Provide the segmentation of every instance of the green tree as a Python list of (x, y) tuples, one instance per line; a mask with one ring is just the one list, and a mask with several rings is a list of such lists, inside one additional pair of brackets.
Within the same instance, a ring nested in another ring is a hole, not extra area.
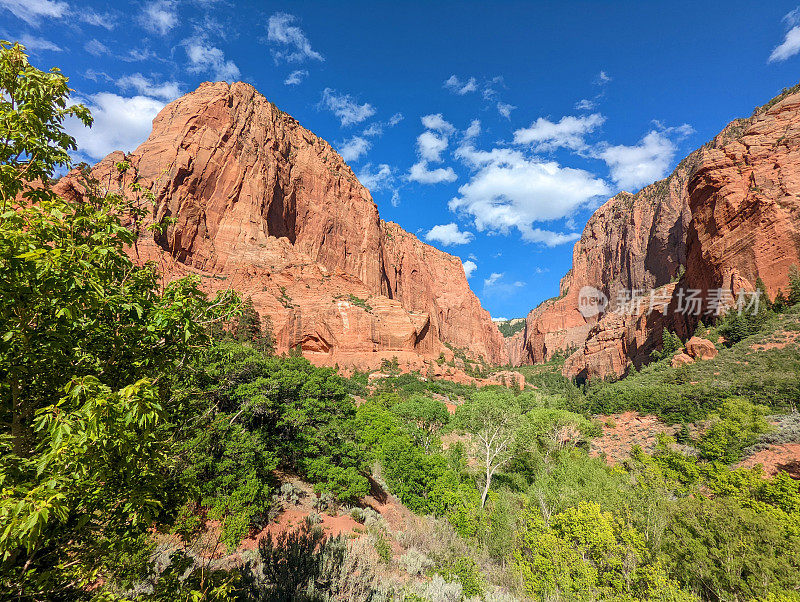
[(695, 597), (679, 589), (676, 584), (668, 579), (664, 570), (648, 551), (640, 533), (593, 502), (582, 502), (576, 507), (571, 507), (551, 517), (548, 524), (537, 511), (531, 511), (520, 537), (520, 544), (514, 555), (517, 568), (525, 584), (527, 593), (535, 598), (582, 600), (590, 601), (605, 599), (693, 601)]
[(473, 455), (481, 467), (482, 484), (481, 506), (484, 507), (492, 480), (497, 470), (509, 461), (512, 455), (513, 444), (519, 424), (520, 411), (514, 396), (506, 392), (480, 391), (474, 395), (472, 399), (459, 406), (456, 411), (454, 421), (456, 427), (471, 434), (473, 439)]
[(425, 396), (416, 395), (392, 407), (392, 411), (409, 427), (410, 434), (417, 444), (421, 445), (426, 452), (430, 452), (438, 430), (449, 422), (450, 415), (444, 403)]
[(782, 590), (796, 591), (800, 584), (800, 540), (795, 520), (782, 519), (778, 511), (763, 509), (756, 510), (744, 507), (738, 501), (728, 498), (709, 499), (701, 496), (683, 501), (679, 512), (667, 529), (663, 549), (674, 573), (680, 580), (707, 599), (741, 601), (760, 597)]
[(63, 130), (63, 119), (72, 114), (88, 125), (92, 120), (84, 107), (68, 105), (67, 79), (56, 70), (44, 74), (30, 65), (21, 46), (0, 42), (0, 191), (4, 206), (0, 218), (0, 497), (0, 584), (20, 599), (56, 599), (72, 595), (100, 576), (107, 581), (115, 576), (109, 560), (142, 543), (145, 530), (169, 517), (188, 487), (173, 470), (176, 450), (174, 421), (181, 410), (173, 404), (170, 373), (209, 342), (209, 324), (230, 310), (230, 294), (212, 305), (199, 290), (197, 280), (181, 280), (162, 288), (152, 266), (136, 267), (123, 250), (135, 240), (135, 234), (121, 224), (119, 214), (130, 208), (120, 196), (97, 196), (89, 185), (85, 198), (67, 201), (57, 197), (48, 185), (56, 167), (67, 165), (75, 142)]
[(787, 303), (789, 305), (794, 305), (800, 302), (800, 270), (797, 265), (792, 265), (789, 270), (789, 293)]
[(754, 443), (759, 435), (769, 431), (771, 427), (765, 418), (767, 411), (765, 406), (755, 405), (743, 398), (730, 398), (725, 400), (716, 413), (711, 415), (711, 425), (701, 438), (698, 444), (698, 448), (705, 459), (722, 461), (727, 464), (731, 464), (739, 460), (743, 449)]

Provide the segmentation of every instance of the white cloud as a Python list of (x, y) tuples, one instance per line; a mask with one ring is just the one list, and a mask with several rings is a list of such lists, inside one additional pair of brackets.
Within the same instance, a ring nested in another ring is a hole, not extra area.
[(513, 110), (517, 108), (517, 107), (508, 103), (498, 101), (496, 105), (497, 109), (501, 116), (505, 117), (506, 119), (510, 119), (510, 115)]
[(86, 23), (93, 26), (102, 27), (110, 31), (116, 27), (116, 20), (113, 14), (109, 13), (98, 13), (91, 9), (81, 9), (80, 18)]
[(143, 12), (140, 16), (139, 21), (147, 30), (164, 35), (176, 26), (178, 22), (177, 7), (175, 2), (171, 0), (156, 0), (146, 4)]
[(448, 147), (448, 138), (442, 135), (438, 135), (434, 132), (428, 130), (419, 135), (417, 139), (417, 149), (420, 156), (427, 161), (436, 162), (441, 162), (441, 153)]
[(189, 61), (188, 71), (192, 73), (210, 73), (216, 81), (232, 81), (240, 78), (240, 70), (233, 61), (225, 60), (224, 51), (210, 44), (204, 36), (198, 35), (183, 41)]
[(299, 27), (292, 25), (297, 19), (294, 15), (283, 13), (275, 13), (268, 19), (268, 33), (267, 38), (269, 42), (282, 46), (283, 50), (272, 49), (273, 57), (276, 63), (282, 61), (300, 63), (310, 59), (323, 61), (324, 57), (319, 53), (313, 50), (307, 36)]
[(372, 191), (386, 189), (393, 183), (394, 179), (393, 171), (388, 164), (379, 164), (374, 172), (372, 163), (367, 163), (357, 176), (360, 182), (366, 187)]
[(457, 176), (451, 167), (443, 168), (439, 168), (432, 170), (428, 169), (427, 161), (421, 161), (414, 164), (409, 171), (408, 180), (423, 184), (429, 184), (448, 183), (456, 180)]
[(505, 281), (505, 273), (499, 273), (493, 272), (488, 278), (484, 279), (484, 294), (490, 294), (495, 296), (506, 295), (510, 295), (515, 293), (515, 289), (525, 286), (525, 283), (518, 281), (511, 283)]
[(27, 34), (23, 34), (20, 38), (20, 41), (26, 48), (30, 52), (46, 51), (61, 52), (63, 49), (54, 43), (48, 40)]
[(491, 318), (493, 322), (505, 322), (509, 320), (505, 317), (493, 317)]
[(290, 73), (287, 77), (284, 82), (285, 85), (299, 85), (310, 73), (306, 70), (295, 70)]
[(473, 139), (480, 135), (481, 131), (481, 124), (479, 120), (473, 119), (467, 129), (464, 132), (464, 137), (463, 135), (464, 141)]
[(350, 95), (336, 93), (336, 91), (330, 88), (325, 88), (322, 95), (321, 106), (333, 112), (339, 119), (342, 127), (348, 126), (362, 122), (371, 117), (376, 113), (376, 109), (369, 103), (357, 104)]
[(621, 145), (603, 147), (595, 156), (606, 162), (610, 170), (612, 178), (619, 187), (632, 190), (640, 188), (662, 178), (666, 175), (677, 148), (675, 144), (668, 136), (666, 132), (653, 130), (643, 137), (639, 143), (631, 146)]
[(519, 144), (531, 144), (536, 151), (546, 151), (561, 147), (565, 147), (574, 150), (579, 150), (587, 147), (583, 136), (592, 132), (604, 123), (605, 117), (597, 112), (586, 116), (563, 116), (559, 122), (554, 122), (540, 117), (528, 128), (519, 129), (514, 132), (514, 143)]
[(595, 79), (595, 83), (599, 85), (604, 85), (612, 81), (612, 78), (603, 70), (601, 70)]
[(0, 0), (0, 7), (4, 8), (12, 13), (17, 17), (32, 26), (38, 26), (43, 18), (50, 18), (59, 19), (65, 16), (70, 8), (66, 2), (51, 0)]
[(444, 82), (444, 87), (459, 95), (463, 95), (477, 91), (477, 78), (471, 77), (466, 81), (462, 81), (454, 74)]
[(354, 136), (343, 143), (339, 149), (339, 153), (345, 161), (356, 161), (370, 149), (371, 143), (363, 137), (358, 136)]
[(399, 123), (404, 119), (404, 115), (400, 112), (396, 113), (390, 118), (388, 123), (390, 127), (393, 127)]
[(376, 122), (371, 124), (361, 132), (363, 136), (372, 137), (381, 136), (383, 133), (383, 124), (379, 122)]
[(181, 85), (175, 81), (169, 81), (158, 84), (139, 73), (136, 73), (131, 75), (123, 76), (116, 81), (117, 86), (124, 91), (132, 89), (141, 95), (159, 98), (168, 101), (173, 100), (181, 95)]
[(596, 105), (595, 101), (587, 99), (583, 99), (576, 103), (574, 108), (577, 110), (593, 110)]
[(375, 169), (371, 163), (367, 163), (362, 169), (357, 177), (362, 184), (372, 192), (387, 190), (392, 190), (392, 196), (390, 200), (392, 206), (398, 206), (400, 200), (399, 191), (395, 186), (395, 174), (393, 169), (387, 164), (379, 164)]
[(131, 151), (147, 138), (152, 128), (152, 120), (165, 105), (162, 101), (142, 96), (136, 96), (129, 98), (106, 92), (102, 92), (91, 96), (85, 101), (94, 118), (94, 122), (91, 128), (85, 128), (80, 122), (73, 118), (68, 119), (65, 125), (66, 131), (76, 138), (78, 146), (78, 152), (93, 159), (100, 159), (115, 150)]
[(505, 148), (495, 148), (490, 151), (477, 150), (467, 142), (456, 151), (456, 156), (476, 170), (470, 181), (459, 188), (459, 196), (452, 199), (447, 206), (453, 211), (472, 215), (476, 229), (506, 234), (514, 227), (520, 232), (524, 240), (553, 246), (577, 239), (580, 234), (554, 232), (533, 226), (536, 222), (557, 220), (568, 217), (576, 211), (590, 205), (598, 196), (610, 194), (610, 189), (604, 181), (583, 170), (563, 167), (556, 162), (529, 158), (519, 151)]
[(112, 54), (109, 48), (99, 41), (95, 39), (91, 39), (84, 44), (84, 48), (86, 51), (94, 56), (99, 56)]
[(504, 273), (492, 273), (489, 277), (484, 280), (484, 287), (491, 287), (504, 276)]
[(421, 117), (421, 120), (424, 127), (428, 129), (438, 131), (448, 136), (455, 131), (455, 127), (444, 119), (441, 113), (437, 114), (431, 114)]
[(774, 48), (768, 59), (769, 62), (783, 61), (799, 53), (800, 51), (800, 26), (796, 26), (789, 30), (785, 35), (784, 41), (781, 44)]
[(466, 278), (470, 278), (473, 274), (477, 268), (477, 264), (471, 260), (467, 260), (462, 263)]
[(429, 230), (425, 236), (425, 240), (433, 242), (438, 242), (445, 246), (469, 244), (475, 237), (470, 231), (461, 231), (456, 223), (451, 222), (443, 225), (436, 225)]

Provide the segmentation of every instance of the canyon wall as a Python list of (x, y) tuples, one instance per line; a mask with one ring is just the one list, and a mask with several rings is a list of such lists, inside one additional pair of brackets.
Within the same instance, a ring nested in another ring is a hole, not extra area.
[[(688, 338), (700, 318), (679, 313), (679, 292), (697, 288), (705, 300), (712, 289), (724, 289), (734, 300), (741, 290), (752, 291), (760, 277), (772, 297), (787, 284), (789, 267), (800, 263), (800, 95), (796, 86), (757, 109), (750, 118), (733, 120), (717, 137), (684, 159), (670, 176), (633, 194), (622, 192), (608, 201), (591, 217), (573, 251), (573, 269), (562, 279), (560, 297), (543, 303), (528, 315), (520, 351), (509, 354), (525, 363), (543, 362), (558, 352), (571, 354), (565, 365), (565, 376), (588, 378), (624, 375), (631, 366), (646, 363), (652, 350), (660, 346), (664, 326)], [(647, 301), (627, 316), (617, 312), (619, 291), (639, 290), (646, 295), (653, 289), (671, 298), (668, 306), (650, 313)], [(586, 318), (578, 311), (578, 294), (583, 286), (594, 286), (610, 299), (606, 313)], [(702, 315), (710, 308), (704, 304)]]
[[(279, 353), (299, 347), (314, 363), (371, 369), (396, 356), (405, 368), (424, 369), (443, 353), (452, 358), (452, 348), (463, 350), (469, 358), (499, 365), (509, 362), (503, 338), (468, 285), (460, 259), (425, 244), (395, 224), (382, 221), (370, 193), (331, 146), (270, 103), (249, 84), (203, 83), (197, 90), (167, 105), (154, 119), (151, 136), (131, 154), (112, 153), (91, 170), (105, 190), (120, 193), (133, 202), (147, 201), (130, 186), (135, 183), (153, 192), (155, 221), (164, 226), (153, 234), (141, 223), (142, 238), (130, 252), (137, 261), (157, 260), (167, 280), (195, 273), (209, 292), (231, 287), (252, 300), (257, 312), (271, 319)], [(57, 184), (62, 195), (81, 194), (79, 182), (70, 175)], [(124, 159), (130, 166), (121, 174), (116, 165)]]

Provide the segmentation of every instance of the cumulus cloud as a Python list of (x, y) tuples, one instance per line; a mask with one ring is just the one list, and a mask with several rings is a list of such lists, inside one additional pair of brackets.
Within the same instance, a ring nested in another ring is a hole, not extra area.
[(601, 70), (598, 74), (594, 82), (599, 85), (604, 85), (612, 81), (612, 78), (608, 75), (606, 71)]
[(524, 240), (553, 246), (577, 239), (580, 234), (556, 232), (535, 227), (535, 223), (562, 219), (587, 206), (596, 198), (611, 192), (606, 182), (583, 170), (564, 167), (553, 161), (544, 161), (526, 156), (516, 149), (496, 148), (489, 151), (476, 150), (469, 141), (457, 149), (456, 155), (475, 171), (469, 182), (458, 188), (459, 196), (453, 198), (448, 205), (452, 211), (471, 215), (477, 230), (507, 234), (514, 227), (520, 232)]
[(596, 107), (596, 102), (592, 100), (587, 99), (583, 99), (575, 104), (575, 110), (592, 110)]
[(387, 164), (380, 164), (375, 167), (370, 163), (367, 163), (359, 173), (357, 177), (362, 184), (372, 192), (390, 190), (392, 194), (390, 202), (394, 206), (398, 205), (400, 200), (398, 188), (394, 185), (396, 180), (394, 170)]
[(43, 38), (38, 37), (26, 34), (23, 34), (20, 38), (20, 42), (24, 45), (29, 52), (35, 53), (41, 51), (47, 51), (60, 52), (64, 49), (52, 42)]
[(388, 123), (390, 127), (393, 127), (399, 123), (404, 119), (404, 115), (403, 114), (398, 112), (393, 115), (392, 116), (389, 120)]
[(0, 7), (4, 8), (31, 26), (38, 27), (43, 18), (48, 18), (61, 19), (68, 13), (69, 7), (66, 2), (54, 0), (0, 0)]
[(505, 278), (505, 273), (501, 273), (493, 272), (488, 278), (484, 279), (483, 286), (484, 294), (497, 296), (514, 294), (515, 290), (526, 285), (520, 281), (511, 282), (507, 282)]
[(357, 176), (360, 182), (366, 187), (372, 191), (386, 189), (393, 183), (394, 179), (393, 169), (387, 164), (379, 164), (375, 169), (371, 163), (367, 163)]
[(359, 136), (354, 136), (343, 143), (339, 149), (339, 153), (345, 161), (357, 161), (362, 156), (367, 153), (371, 146), (370, 142), (364, 138)]
[(455, 131), (455, 127), (444, 119), (442, 113), (431, 114), (421, 117), (421, 120), (424, 127), (431, 130), (438, 131), (448, 136)]
[(294, 15), (283, 13), (276, 13), (269, 17), (267, 38), (269, 42), (280, 47), (272, 49), (272, 54), (276, 63), (283, 61), (291, 63), (299, 63), (309, 60), (323, 61), (325, 57), (312, 49), (311, 44), (303, 30), (293, 24), (298, 20)]
[(429, 230), (425, 235), (426, 240), (432, 242), (437, 242), (445, 246), (469, 244), (475, 237), (470, 231), (461, 231), (456, 223), (451, 223), (440, 225), (436, 225)]
[(333, 112), (340, 121), (342, 127), (348, 126), (362, 122), (371, 117), (376, 113), (376, 109), (369, 103), (359, 104), (349, 95), (345, 94), (339, 94), (334, 90), (330, 88), (324, 88), (322, 95), (321, 106)]
[(442, 114), (430, 114), (421, 117), (422, 125), (428, 129), (418, 136), (416, 143), (416, 149), (420, 160), (411, 167), (407, 176), (410, 181), (425, 184), (435, 184), (455, 181), (457, 177), (452, 167), (429, 169), (429, 163), (442, 161), (442, 154), (449, 144), (449, 136), (455, 132), (455, 127), (444, 119)]
[(381, 122), (376, 122), (371, 124), (366, 128), (362, 132), (362, 136), (373, 137), (381, 136), (384, 130), (383, 125)]
[(498, 101), (496, 105), (497, 111), (498, 109), (499, 114), (507, 119), (510, 119), (511, 112), (518, 107), (507, 103), (502, 102)]
[(442, 152), (448, 147), (448, 140), (446, 136), (440, 135), (433, 131), (427, 130), (418, 136), (417, 141), (417, 149), (420, 157), (427, 161), (436, 162), (440, 162)]
[(306, 70), (295, 70), (290, 73), (287, 77), (284, 82), (285, 85), (299, 85), (310, 73)]
[(479, 120), (476, 119), (471, 121), (470, 125), (468, 127), (464, 132), (464, 140), (470, 140), (480, 135), (481, 131), (481, 124)]
[(471, 77), (466, 81), (462, 81), (454, 74), (444, 82), (444, 87), (459, 95), (463, 95), (477, 91), (478, 87), (476, 78)]
[(139, 20), (146, 30), (162, 35), (166, 34), (178, 24), (177, 6), (175, 2), (171, 0), (155, 0), (146, 4)]
[(451, 167), (443, 168), (429, 169), (427, 162), (421, 161), (414, 164), (410, 169), (407, 177), (411, 181), (423, 184), (429, 184), (448, 183), (456, 180), (457, 176)]
[(233, 61), (225, 60), (224, 52), (211, 44), (202, 34), (183, 41), (189, 62), (188, 71), (192, 73), (209, 73), (216, 81), (234, 81), (240, 77), (240, 70)]
[(477, 268), (477, 264), (472, 260), (468, 260), (462, 262), (462, 263), (466, 278), (470, 278), (473, 274)]
[(131, 75), (124, 76), (116, 80), (117, 86), (124, 91), (132, 89), (141, 95), (159, 98), (168, 101), (173, 100), (181, 95), (181, 85), (175, 81), (169, 81), (158, 84), (139, 73), (135, 73)]
[(782, 43), (775, 47), (769, 57), (767, 62), (777, 62), (786, 60), (794, 56), (800, 52), (800, 7), (786, 14), (783, 19), (788, 28)]
[(676, 144), (668, 136), (669, 131), (660, 131), (652, 130), (635, 145), (606, 145), (595, 155), (606, 163), (610, 170), (611, 177), (619, 187), (631, 190), (640, 188), (666, 176), (677, 148)]
[(152, 128), (152, 120), (163, 107), (165, 103), (159, 100), (143, 96), (125, 97), (106, 92), (102, 92), (81, 100), (88, 106), (94, 118), (94, 122), (91, 128), (87, 128), (74, 118), (68, 119), (65, 125), (66, 131), (76, 138), (79, 152), (93, 159), (99, 159), (116, 150), (131, 151), (147, 138)]
[(514, 143), (519, 144), (530, 144), (537, 151), (546, 151), (561, 147), (577, 150), (586, 148), (585, 135), (592, 132), (604, 123), (605, 117), (597, 112), (586, 116), (564, 116), (557, 123), (540, 117), (527, 128), (519, 129), (514, 132)]

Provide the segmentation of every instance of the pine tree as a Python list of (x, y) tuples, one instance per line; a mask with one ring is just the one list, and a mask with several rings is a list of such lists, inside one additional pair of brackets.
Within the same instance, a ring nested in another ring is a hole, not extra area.
[(774, 311), (779, 313), (783, 311), (787, 307), (788, 303), (786, 298), (782, 290), (778, 289), (776, 296), (772, 303), (772, 307)]
[(766, 286), (760, 276), (756, 280), (755, 288), (760, 293), (759, 297), (759, 301), (765, 309), (772, 309), (772, 303), (769, 296)]
[(800, 302), (800, 271), (796, 265), (792, 265), (789, 270), (789, 288), (788, 305), (794, 305)]

